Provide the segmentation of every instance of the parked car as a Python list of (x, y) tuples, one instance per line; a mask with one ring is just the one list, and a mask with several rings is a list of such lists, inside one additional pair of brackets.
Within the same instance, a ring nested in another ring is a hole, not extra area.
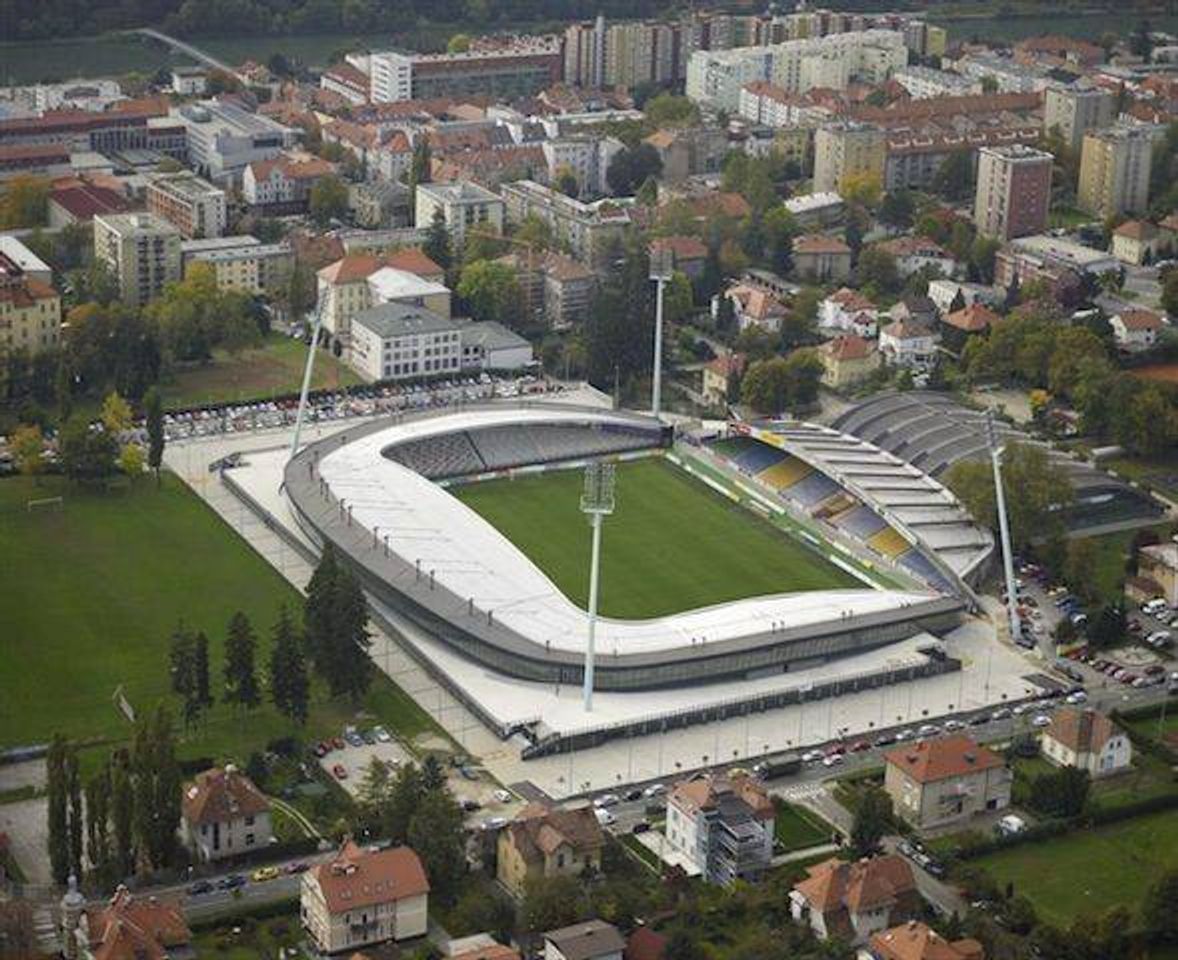
[(275, 866), (264, 866), (256, 869), (251, 873), (251, 880), (255, 882), (266, 882), (278, 878), (280, 874), (279, 868)]
[(381, 743), (389, 743), (393, 738), (383, 726), (375, 726), (372, 731), (377, 741)]
[(512, 794), (506, 790), (501, 788), (495, 790), (492, 795), (495, 800), (500, 803), (509, 803), (512, 799)]
[(927, 723), (920, 726), (917, 732), (918, 736), (923, 737), (932, 737), (937, 735), (941, 732), (939, 727), (934, 724)]
[(953, 732), (961, 730), (965, 728), (965, 723), (955, 719), (950, 719), (944, 723), (943, 728), (946, 732)]
[(348, 770), (341, 764), (338, 763), (332, 766), (332, 772), (335, 777), (340, 780), (345, 780), (348, 776)]
[(643, 792), (644, 797), (650, 798), (662, 795), (666, 792), (666, 786), (661, 783), (656, 783), (647, 787)]
[(607, 793), (601, 795), (594, 799), (593, 804), (596, 809), (604, 809), (616, 805), (620, 802), (617, 794)]
[(222, 878), (218, 883), (219, 888), (225, 890), (232, 890), (246, 885), (247, 879), (243, 874), (235, 873)]
[(1087, 694), (1081, 690), (1068, 695), (1066, 698), (1066, 703), (1073, 705), (1078, 705), (1087, 701)]
[(993, 721), (998, 721), (1010, 718), (1012, 715), (1012, 711), (1008, 708), (1003, 707), (995, 710), (991, 713), (990, 718)]
[(212, 891), (214, 888), (213, 884), (208, 880), (199, 880), (188, 886), (187, 893), (191, 896), (197, 896), (206, 894)]
[(1037, 714), (1031, 721), (1032, 725), (1037, 728), (1044, 728), (1051, 725), (1051, 718), (1044, 714)]

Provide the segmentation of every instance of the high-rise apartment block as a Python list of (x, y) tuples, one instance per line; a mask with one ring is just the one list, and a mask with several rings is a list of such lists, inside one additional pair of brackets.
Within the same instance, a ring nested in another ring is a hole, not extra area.
[(118, 280), (121, 301), (139, 307), (161, 293), (166, 284), (178, 280), (181, 274), (181, 234), (172, 224), (151, 213), (133, 213), (116, 215), (98, 215), (93, 218), (95, 260), (104, 264)]
[(227, 203), (225, 191), (187, 171), (153, 177), (148, 183), (145, 194), (147, 210), (170, 222), (188, 239), (200, 239), (221, 237), (225, 231), (227, 222)]
[(1005, 146), (984, 147), (979, 150), (974, 212), (975, 222), (981, 234), (1005, 240), (1040, 233), (1046, 229), (1049, 210), (1053, 155), (1024, 145)]
[(1113, 123), (1115, 98), (1112, 92), (1107, 89), (1057, 85), (1046, 88), (1044, 103), (1044, 129), (1048, 132), (1057, 129), (1068, 147), (1075, 151), (1081, 148), (1085, 134), (1108, 127)]
[(886, 137), (884, 131), (876, 127), (860, 123), (844, 123), (818, 128), (814, 138), (814, 162), (813, 193), (840, 192), (848, 178), (860, 176), (877, 176), (882, 184), (886, 157)]
[(1152, 149), (1154, 130), (1150, 127), (1115, 127), (1087, 133), (1083, 140), (1077, 202), (1080, 208), (1103, 219), (1129, 212), (1145, 211), (1148, 201)]

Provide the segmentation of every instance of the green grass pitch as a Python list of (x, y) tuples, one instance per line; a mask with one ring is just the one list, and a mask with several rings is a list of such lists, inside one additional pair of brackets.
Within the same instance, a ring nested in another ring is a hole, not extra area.
[[(600, 604), (601, 615), (623, 619), (645, 619), (754, 596), (862, 585), (858, 581), (804, 545), (659, 457), (617, 465), (615, 513), (604, 520)], [(590, 527), (579, 506), (583, 472), (573, 470), (452, 487), (452, 492), (510, 538), (567, 596), (582, 607), (587, 603)]]

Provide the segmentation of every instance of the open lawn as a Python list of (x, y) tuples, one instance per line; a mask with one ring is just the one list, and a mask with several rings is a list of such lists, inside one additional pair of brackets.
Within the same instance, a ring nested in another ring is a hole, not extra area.
[[(166, 474), (161, 490), (149, 479), (104, 491), (83, 491), (57, 478), (45, 478), (39, 488), (23, 477), (0, 480), (0, 555), (6, 560), (0, 581), (0, 661), (4, 678), (0, 707), (0, 746), (42, 742), (58, 731), (77, 738), (121, 739), (131, 728), (111, 702), (120, 684), (134, 708), (141, 711), (168, 696), (168, 637), (179, 621), (209, 635), (216, 694), (225, 628), (232, 614), (241, 609), (250, 618), (259, 637), (257, 658), (261, 675), (269, 655), (271, 627), (282, 604), (299, 615), (301, 595), (177, 479)], [(242, 757), (274, 738), (296, 732), (268, 705), (245, 717), (218, 703), (204, 725), (183, 738), (182, 756)], [(379, 672), (361, 709), (408, 737), (436, 728), (415, 703)], [(358, 711), (350, 703), (329, 700), (317, 689), (306, 737), (334, 733)], [(27, 511), (27, 499), (63, 494), (64, 507)]]
[[(805, 546), (662, 459), (654, 458), (617, 465), (615, 513), (603, 521), (600, 613), (615, 618), (645, 619), (758, 595), (858, 586), (857, 581)], [(583, 607), (587, 601), (590, 529), (578, 506), (584, 475), (579, 471), (568, 471), (454, 487), (452, 492), (498, 528), (538, 565), (568, 597)]]
[(1092, 830), (1079, 830), (1051, 840), (1027, 843), (970, 862), (986, 869), (1001, 887), (1012, 881), (1016, 892), (1029, 897), (1042, 919), (1066, 928), (1076, 916), (1099, 914), (1114, 906), (1125, 906), (1135, 913), (1149, 885), (1165, 870), (1178, 867), (1178, 811), (1164, 811)]
[[(297, 393), (301, 386), (307, 351), (306, 345), (300, 340), (272, 333), (259, 348), (243, 351), (234, 357), (217, 350), (210, 365), (183, 368), (160, 387), (165, 408), (176, 409), (219, 403), (271, 398), (278, 395)], [(316, 356), (312, 389), (335, 389), (359, 384), (361, 379), (327, 350), (320, 350)]]
[(779, 801), (774, 804), (776, 810), (774, 824), (775, 840), (780, 846), (779, 852), (789, 852), (830, 842), (834, 828), (825, 822), (813, 812), (797, 805)]

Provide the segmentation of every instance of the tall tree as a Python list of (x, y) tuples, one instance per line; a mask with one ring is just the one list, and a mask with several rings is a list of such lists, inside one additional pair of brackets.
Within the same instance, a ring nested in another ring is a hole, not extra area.
[(79, 879), (83, 876), (84, 826), (81, 780), (76, 749), (71, 744), (65, 758), (65, 776), (69, 801), (69, 873)]
[(865, 791), (855, 812), (850, 838), (857, 857), (870, 857), (878, 851), (883, 837), (892, 826), (893, 812), (891, 796), (878, 787)]
[(148, 390), (144, 401), (148, 442), (148, 464), (155, 474), (158, 487), (161, 483), (161, 474), (162, 460), (166, 442), (164, 433), (162, 403), (158, 388), (154, 386)]
[(51, 874), (57, 883), (63, 883), (68, 879), (70, 857), (69, 834), (69, 792), (66, 763), (69, 746), (62, 734), (56, 734), (51, 741), (47, 755), (47, 782), (48, 828), (47, 842)]
[(443, 788), (427, 792), (414, 813), (409, 826), (408, 843), (422, 859), (430, 882), (431, 894), (436, 894), (443, 903), (452, 904), (466, 867), (464, 826), (462, 811), (447, 790)]
[(110, 765), (105, 765), (86, 782), (85, 797), (86, 829), (87, 842), (86, 846), (87, 856), (100, 884), (104, 887), (111, 882), (112, 853), (110, 831), (111, 776)]
[(198, 631), (195, 636), (193, 647), (193, 696), (199, 707), (202, 714), (213, 706), (214, 698), (211, 688), (210, 673), (209, 640), (203, 631)]
[(452, 250), (450, 236), (443, 212), (440, 207), (435, 209), (431, 222), (428, 227), (425, 241), (422, 247), (423, 252), (432, 260), (445, 270), (449, 269), (453, 261)]
[(274, 704), (281, 713), (300, 726), (305, 724), (309, 713), (310, 684), (302, 644), (295, 630), (287, 608), (283, 605), (273, 631), (273, 644), (269, 666), (270, 689)]
[(416, 189), (419, 184), (430, 182), (432, 161), (428, 135), (420, 132), (414, 139), (412, 156), (407, 177), (407, 181), (410, 191), (409, 204), (411, 210), (415, 209), (416, 195)]
[(225, 646), (224, 678), (225, 682), (225, 701), (252, 710), (260, 704), (260, 693), (257, 679), (255, 658), (256, 640), (251, 624), (245, 614), (239, 611), (230, 620)]
[(115, 877), (119, 879), (127, 878), (134, 872), (135, 858), (134, 848), (135, 842), (134, 792), (130, 756), (125, 748), (120, 748), (112, 754), (110, 761), (110, 776), (111, 786), (110, 815), (113, 846), (112, 857)]
[(135, 833), (147, 861), (154, 870), (171, 864), (176, 851), (176, 834), (180, 819), (181, 777), (175, 754), (175, 739), (170, 716), (161, 704), (154, 713), (142, 717), (137, 724), (132, 747), (132, 767), (134, 786), (134, 817)]
[(357, 702), (367, 690), (372, 679), (372, 664), (368, 655), (371, 639), (368, 629), (368, 613), (366, 600), (358, 581), (350, 569), (345, 567), (340, 572), (332, 648), (327, 663), (327, 680), (333, 696), (345, 694)]
[(334, 219), (340, 219), (346, 214), (348, 207), (348, 188), (337, 176), (330, 175), (317, 180), (310, 192), (308, 210), (311, 218), (319, 227), (325, 227)]
[(338, 563), (334, 548), (329, 541), (325, 546), (307, 587), (304, 605), (303, 630), (307, 652), (316, 666), (325, 658), (334, 626), (333, 622), (338, 584)]

